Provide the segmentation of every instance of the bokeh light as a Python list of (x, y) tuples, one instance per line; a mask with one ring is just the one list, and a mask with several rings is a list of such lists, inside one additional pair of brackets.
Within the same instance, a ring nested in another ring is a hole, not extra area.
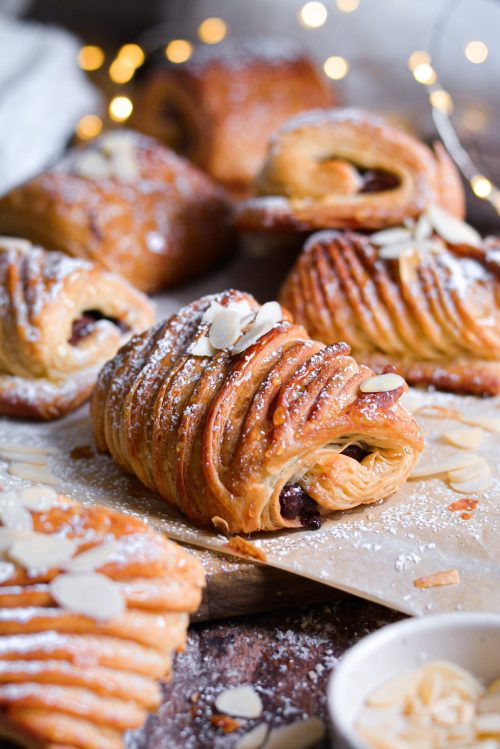
[(309, 0), (300, 10), (298, 16), (302, 25), (309, 28), (318, 28), (324, 25), (327, 19), (328, 12), (324, 4), (315, 0)]
[(198, 27), (198, 36), (203, 43), (210, 44), (216, 44), (223, 40), (227, 33), (227, 26), (224, 20), (218, 17), (211, 17), (204, 20)]
[(118, 122), (122, 122), (129, 118), (133, 110), (133, 105), (131, 100), (125, 96), (116, 96), (110, 101), (108, 110), (110, 118)]
[(88, 114), (80, 119), (77, 124), (75, 130), (77, 137), (83, 140), (91, 139), (97, 136), (102, 130), (102, 120), (97, 114)]
[(165, 48), (165, 55), (169, 61), (177, 64), (185, 62), (191, 57), (193, 49), (193, 45), (188, 41), (184, 39), (174, 39)]
[(330, 56), (324, 63), (323, 68), (326, 75), (333, 80), (340, 80), (346, 76), (349, 71), (349, 65), (345, 58), (338, 56)]
[(86, 45), (81, 47), (77, 56), (78, 65), (84, 70), (89, 72), (97, 70), (103, 65), (105, 58), (104, 52), (100, 47), (93, 45)]

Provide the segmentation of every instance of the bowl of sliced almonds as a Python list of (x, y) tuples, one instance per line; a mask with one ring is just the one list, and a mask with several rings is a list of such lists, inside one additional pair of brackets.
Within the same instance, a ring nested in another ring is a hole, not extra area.
[(345, 656), (331, 678), (328, 691), (328, 704), (334, 730), (333, 745), (336, 749), (425, 749), (435, 747), (469, 749), (500, 749), (500, 615), (483, 613), (456, 613), (406, 620), (386, 627), (360, 641)]

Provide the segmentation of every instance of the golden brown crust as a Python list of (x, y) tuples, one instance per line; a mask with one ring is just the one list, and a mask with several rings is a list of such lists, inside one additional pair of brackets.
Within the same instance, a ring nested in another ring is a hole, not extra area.
[[(102, 621), (62, 608), (54, 598), (47, 582), (58, 578), (60, 567), (33, 575), (17, 564), (12, 576), (0, 584), (0, 734), (16, 738), (21, 744), (49, 749), (63, 749), (67, 746), (83, 749), (123, 749), (123, 733), (141, 726), (149, 712), (157, 708), (160, 701), (158, 678), (169, 676), (172, 652), (183, 648), (189, 612), (194, 612), (199, 605), (204, 578), (200, 563), (174, 543), (147, 527), (142, 521), (96, 506), (84, 508), (61, 495), (49, 510), (32, 512), (34, 532), (75, 539), (78, 544), (77, 555), (112, 540), (116, 545), (109, 558), (96, 566), (96, 571), (117, 583), (125, 593), (126, 610), (113, 619)], [(126, 593), (129, 585), (141, 587), (141, 595), (135, 600)], [(155, 596), (154, 587), (174, 591), (174, 595)]]
[(325, 232), (311, 236), (282, 288), (280, 298), (312, 335), (329, 342), (340, 338), (349, 342), (356, 357), (379, 372), (390, 364), (413, 385), (429, 385), (454, 392), (488, 395), (500, 394), (500, 267), (495, 243), (490, 239), (480, 248), (443, 244), (441, 252), (390, 259), (382, 259), (377, 248), (368, 237), (348, 232)]
[[(47, 247), (77, 257), (87, 258), (123, 276), (141, 290), (151, 293), (199, 274), (216, 262), (229, 248), (231, 237), (231, 218), (229, 205), (221, 189), (200, 171), (153, 140), (129, 131), (105, 134), (93, 142), (74, 149), (56, 166), (16, 188), (0, 200), (0, 232), (26, 237)], [(133, 162), (131, 176), (100, 175), (86, 156), (100, 153), (116, 135), (121, 138), (120, 149), (127, 138), (131, 146), (122, 158)]]
[(442, 146), (436, 146), (435, 152), (404, 131), (364, 111), (351, 109), (308, 112), (290, 120), (271, 139), (265, 164), (255, 184), (258, 196), (238, 205), (237, 224), (240, 229), (251, 231), (311, 231), (328, 228), (374, 229), (401, 224), (404, 219), (417, 217), (430, 203), (440, 204), (453, 214), (463, 217), (464, 197), (458, 173)]
[[(108, 450), (117, 463), (198, 523), (226, 528), (231, 532), (248, 532), (300, 526), (299, 520), (282, 516), (279, 494), (287, 483), (299, 484), (316, 502), (322, 514), (389, 496), (405, 480), (422, 447), (419, 429), (410, 414), (397, 402), (404, 388), (383, 393), (361, 394), (359, 386), (372, 372), (356, 364), (345, 344), (324, 345), (309, 338), (305, 330), (289, 321), (288, 313), (282, 309), (282, 318), (242, 353), (233, 355), (227, 348), (210, 357), (191, 355), (187, 349), (205, 335), (208, 325), (201, 317), (216, 301), (226, 307), (245, 301), (255, 313), (259, 308), (252, 296), (232, 290), (214, 297), (204, 297), (130, 342), (102, 369), (92, 402), (94, 429), (98, 450)], [(367, 457), (360, 462), (339, 453), (353, 443), (366, 445)]]
[(0, 318), (0, 413), (42, 419), (56, 418), (78, 407), (90, 394), (100, 368), (132, 334), (143, 330), (154, 321), (153, 308), (146, 298), (124, 280), (91, 263), (48, 252), (27, 242), (0, 238), (0, 288), (2, 292), (2, 306)]
[(268, 138), (290, 117), (307, 109), (332, 106), (334, 102), (332, 92), (323, 75), (301, 50), (287, 44), (282, 52), (280, 43), (273, 45), (273, 55), (269, 54), (269, 44), (256, 45), (251, 42), (240, 40), (197, 51), (189, 62), (153, 72), (143, 85), (135, 108), (134, 123), (138, 129), (155, 137), (192, 160), (216, 179), (239, 191), (249, 184), (263, 164)]

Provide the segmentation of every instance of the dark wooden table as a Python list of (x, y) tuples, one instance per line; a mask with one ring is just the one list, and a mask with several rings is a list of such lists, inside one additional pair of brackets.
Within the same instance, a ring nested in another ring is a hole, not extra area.
[[(315, 715), (328, 722), (326, 703), (326, 688), (329, 675), (345, 651), (362, 637), (386, 624), (401, 619), (402, 615), (379, 606), (348, 596), (321, 605), (195, 625), (191, 628), (186, 652), (177, 656), (173, 680), (163, 687), (164, 701), (158, 713), (150, 718), (144, 729), (128, 739), (127, 749), (228, 749), (234, 746), (237, 736), (262, 721), (274, 726)], [(252, 684), (262, 697), (265, 712), (259, 720), (247, 722), (237, 733), (224, 734), (223, 730), (212, 725), (210, 719), (214, 712), (213, 704), (216, 695), (226, 687), (243, 683)], [(327, 737), (318, 747), (328, 747), (330, 742)]]

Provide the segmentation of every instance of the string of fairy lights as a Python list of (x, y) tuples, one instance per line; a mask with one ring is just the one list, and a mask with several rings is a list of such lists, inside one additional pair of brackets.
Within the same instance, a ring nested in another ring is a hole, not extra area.
[[(500, 215), (500, 190), (484, 175), (476, 167), (469, 155), (461, 145), (450, 119), (454, 109), (452, 96), (440, 83), (429, 52), (425, 50), (414, 50), (409, 57), (407, 63), (415, 81), (427, 88), (435, 124), (445, 144), (478, 198), (489, 201)], [(107, 75), (113, 85), (122, 86), (131, 82), (137, 71), (146, 61), (146, 54), (157, 50), (158, 46), (147, 51), (136, 42), (122, 45), (110, 62), (101, 46), (89, 44), (81, 47), (78, 53), (78, 63), (81, 69), (89, 73), (102, 71), (107, 64)], [(297, 10), (297, 21), (303, 28), (312, 30), (323, 27), (329, 18), (329, 7), (320, 0), (308, 0)], [(228, 23), (222, 17), (207, 17), (196, 28), (196, 39), (203, 44), (214, 45), (223, 41), (229, 33)], [(165, 57), (171, 64), (182, 64), (189, 60), (194, 50), (193, 41), (183, 38), (175, 38), (162, 45)], [(126, 122), (132, 114), (134, 105), (130, 95), (118, 92), (109, 99), (107, 114), (112, 121), (118, 124)], [(343, 79), (350, 73), (350, 63), (344, 56), (332, 55), (323, 60), (323, 69), (327, 77), (337, 82)], [(97, 114), (87, 114), (78, 121), (75, 133), (80, 140), (87, 140), (96, 137), (103, 128), (103, 119)], [(466, 43), (463, 52), (467, 61), (473, 65), (481, 65), (487, 60), (489, 52), (487, 45), (482, 40), (472, 39)], [(335, 0), (334, 4), (338, 12), (349, 14), (357, 10), (362, 0)]]

